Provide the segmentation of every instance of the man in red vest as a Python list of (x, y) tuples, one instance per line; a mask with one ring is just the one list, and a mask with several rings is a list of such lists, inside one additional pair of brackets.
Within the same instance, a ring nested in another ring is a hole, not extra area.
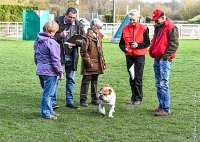
[(151, 20), (155, 21), (155, 27), (154, 34), (151, 45), (150, 46), (149, 53), (152, 58), (154, 58), (154, 69), (157, 92), (157, 95), (159, 104), (157, 109), (154, 110), (155, 115), (160, 116), (166, 116), (170, 114), (170, 100), (169, 83), (170, 67), (172, 60), (176, 56), (175, 53), (177, 49), (179, 44), (178, 41), (179, 36), (178, 35), (178, 30), (176, 26), (170, 21), (170, 19), (165, 16), (164, 12), (158, 9), (155, 9), (152, 16)]
[(136, 9), (133, 10), (130, 10), (129, 15), (130, 23), (124, 27), (123, 26), (121, 39), (119, 45), (120, 49), (125, 53), (126, 59), (127, 69), (129, 73), (130, 79), (129, 78), (132, 93), (131, 100), (129, 103), (132, 105), (137, 105), (141, 103), (143, 98), (142, 84), (143, 78), (143, 73), (145, 62), (145, 55), (147, 52), (147, 46), (148, 48), (150, 44), (149, 35), (149, 29), (145, 26), (139, 23), (139, 17), (140, 17)]

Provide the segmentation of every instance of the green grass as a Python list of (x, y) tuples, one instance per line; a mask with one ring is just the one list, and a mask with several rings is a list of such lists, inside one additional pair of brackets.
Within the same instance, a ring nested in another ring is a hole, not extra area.
[[(199, 133), (200, 129), (199, 119), (200, 120), (199, 102), (200, 100), (200, 77), (199, 73), (200, 67), (200, 57), (199, 59), (200, 44), (200, 40), (181, 40), (177, 54), (177, 58), (173, 62), (171, 68), (170, 88), (171, 96), (171, 109), (172, 115), (168, 117), (155, 117), (150, 110), (158, 106), (155, 92), (153, 66), (153, 59), (147, 55), (144, 73), (144, 99), (142, 105), (134, 107), (125, 104), (130, 100), (131, 94), (125, 62), (125, 57), (116, 44), (104, 42), (104, 52), (107, 65), (107, 69), (104, 74), (99, 76), (99, 88), (106, 84), (111, 84), (115, 90), (117, 94), (116, 111), (113, 119), (109, 119), (108, 116), (102, 117), (98, 112), (98, 107), (89, 105), (87, 108), (82, 108), (79, 110), (70, 110), (65, 107), (65, 80), (59, 83), (59, 91), (58, 102), (60, 107), (57, 111), (60, 115), (57, 121), (42, 120), (39, 115), (40, 109), (41, 89), (38, 78), (35, 73), (35, 65), (33, 61), (33, 41), (0, 41), (0, 142), (55, 142), (110, 142), (162, 142), (195, 142), (200, 141)], [(76, 73), (76, 86), (74, 94), (76, 104), (79, 104), (79, 95), (81, 78), (80, 67)], [(88, 95), (88, 102), (90, 102), (90, 95)]]

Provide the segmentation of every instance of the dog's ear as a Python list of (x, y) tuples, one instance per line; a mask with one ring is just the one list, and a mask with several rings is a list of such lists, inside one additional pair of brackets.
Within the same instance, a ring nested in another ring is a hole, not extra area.
[(103, 87), (102, 87), (99, 92), (101, 92), (103, 89)]
[(109, 93), (111, 94), (112, 93), (112, 89), (109, 89)]

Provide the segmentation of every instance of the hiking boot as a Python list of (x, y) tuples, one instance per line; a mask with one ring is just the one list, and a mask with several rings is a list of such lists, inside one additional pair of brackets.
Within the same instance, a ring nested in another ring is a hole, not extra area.
[(55, 112), (54, 111), (52, 115), (56, 116), (57, 117), (61, 115)]
[(67, 107), (74, 109), (79, 109), (79, 107), (78, 106), (74, 106), (76, 105), (72, 103), (73, 104), (66, 104), (66, 108)]
[(131, 101), (127, 102), (127, 104), (134, 105), (134, 101), (132, 99)]
[(128, 104), (133, 105), (137, 105), (141, 104), (141, 101), (134, 101), (132, 100), (128, 102)]
[(152, 110), (152, 112), (156, 113), (157, 112), (161, 111), (162, 110), (160, 106), (156, 107), (158, 108)]
[(156, 116), (166, 116), (170, 115), (170, 112), (164, 111), (166, 110), (161, 109), (160, 111), (156, 112), (155, 113)]
[(135, 100), (134, 105), (140, 105), (141, 103), (141, 101), (136, 101)]
[(42, 117), (43, 119), (56, 120), (58, 118), (56, 116), (52, 115), (51, 115), (47, 117)]

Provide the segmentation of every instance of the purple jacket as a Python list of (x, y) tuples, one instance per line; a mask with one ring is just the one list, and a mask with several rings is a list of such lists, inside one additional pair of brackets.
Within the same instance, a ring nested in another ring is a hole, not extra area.
[(37, 74), (39, 75), (56, 76), (57, 76), (63, 73), (63, 72), (60, 60), (60, 45), (56, 42), (52, 36), (47, 34), (47, 33), (42, 32), (40, 33), (39, 33), (37, 38), (34, 43), (34, 60), (37, 67)]

